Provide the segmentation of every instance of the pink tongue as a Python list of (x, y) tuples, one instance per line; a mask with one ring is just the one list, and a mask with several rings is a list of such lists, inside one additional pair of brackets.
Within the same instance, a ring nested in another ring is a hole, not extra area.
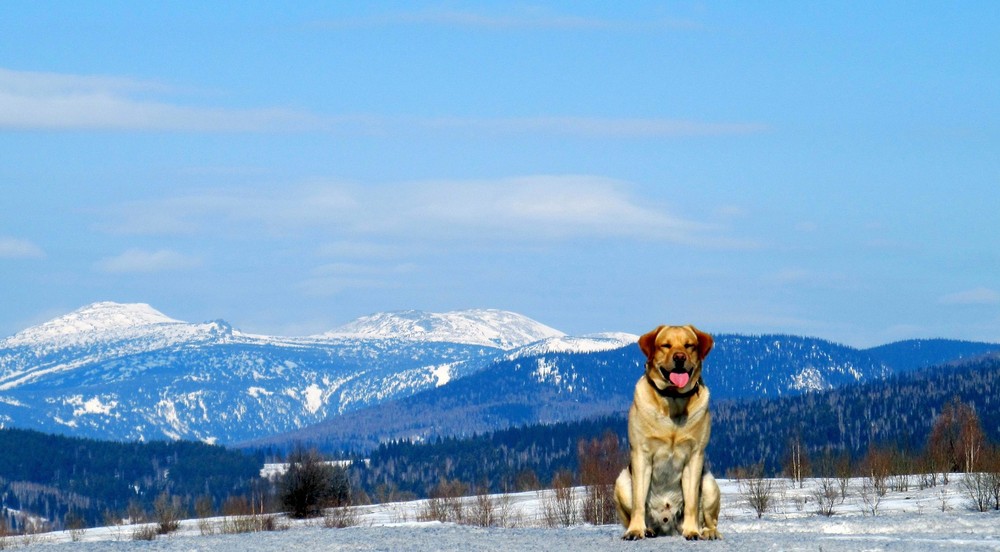
[(683, 388), (688, 384), (690, 377), (689, 373), (684, 373), (670, 372), (669, 378), (672, 383), (679, 388)]

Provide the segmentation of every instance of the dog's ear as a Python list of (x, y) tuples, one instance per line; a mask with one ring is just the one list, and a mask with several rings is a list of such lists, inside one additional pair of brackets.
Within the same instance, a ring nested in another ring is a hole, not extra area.
[(710, 352), (714, 345), (714, 340), (712, 336), (699, 330), (692, 325), (687, 326), (694, 332), (698, 339), (699, 359), (703, 360)]
[(641, 336), (638, 341), (638, 345), (647, 358), (649, 359), (655, 349), (655, 341), (658, 334), (665, 326), (661, 325), (655, 329)]

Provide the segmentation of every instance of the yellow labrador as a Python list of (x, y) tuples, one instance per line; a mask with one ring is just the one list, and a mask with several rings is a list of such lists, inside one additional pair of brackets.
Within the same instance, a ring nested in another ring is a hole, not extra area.
[(705, 451), (710, 435), (709, 391), (701, 377), (702, 362), (714, 345), (713, 337), (689, 326), (662, 326), (642, 336), (638, 343), (647, 358), (645, 373), (636, 384), (633, 402), (629, 412), (628, 430), (630, 446), (630, 464), (620, 473), (615, 486), (615, 499), (621, 521), (626, 528), (623, 539), (632, 540), (653, 536), (682, 534), (686, 539), (719, 539), (717, 525), (720, 508), (720, 491), (714, 477), (704, 470)]

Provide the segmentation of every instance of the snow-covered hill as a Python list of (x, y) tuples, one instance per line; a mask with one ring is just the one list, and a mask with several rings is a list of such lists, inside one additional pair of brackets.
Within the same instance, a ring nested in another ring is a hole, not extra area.
[(178, 321), (146, 305), (103, 302), (90, 305), (0, 341), (0, 420), (1, 424), (99, 438), (125, 439), (184, 438), (216, 442), (232, 442), (288, 431), (352, 410), (409, 395), (475, 373), (505, 349), (562, 334), (527, 317), (495, 310), (467, 311), (446, 314), (420, 313), (373, 315), (322, 336), (291, 338), (245, 334), (220, 321), (195, 324)]
[[(350, 442), (492, 430), (514, 424), (573, 420), (626, 409), (643, 363), (634, 334), (614, 333), (574, 337), (515, 313), (486, 309), (439, 313), (407, 311), (369, 315), (327, 333), (309, 337), (278, 337), (243, 333), (222, 320), (190, 324), (165, 315), (146, 304), (96, 303), (0, 340), (0, 425), (104, 439), (192, 439), (223, 443), (247, 442), (306, 429), (311, 436), (344, 438)], [(796, 394), (881, 378), (928, 354), (967, 355), (1000, 348), (986, 344), (932, 342), (863, 351), (817, 339), (792, 336), (718, 335), (704, 373), (715, 398), (742, 398)], [(891, 353), (891, 363), (879, 357), (880, 352)]]
[(374, 314), (360, 318), (321, 336), (325, 338), (392, 339), (403, 338), (422, 341), (459, 343), (499, 348), (504, 350), (516, 348), (542, 339), (566, 335), (559, 331), (519, 314), (493, 309), (473, 309), (443, 313), (431, 313), (413, 310)]
[[(1000, 525), (997, 512), (983, 513), (971, 511), (960, 482), (919, 490), (915, 484), (906, 492), (890, 491), (879, 503), (876, 515), (862, 513), (867, 509), (860, 497), (863, 481), (856, 479), (849, 481), (847, 498), (835, 505), (832, 517), (817, 514), (816, 497), (823, 489), (821, 480), (806, 480), (803, 489), (783, 479), (772, 480), (772, 505), (759, 520), (738, 481), (721, 479), (722, 505), (719, 527), (723, 540), (691, 543), (680, 537), (661, 537), (637, 542), (621, 541), (622, 528), (616, 524), (594, 526), (581, 523), (564, 527), (548, 527), (546, 512), (556, 511), (557, 500), (553, 490), (490, 496), (490, 503), (497, 526), (489, 527), (419, 520), (429, 509), (426, 500), (358, 506), (353, 510), (356, 526), (340, 529), (323, 528), (322, 523), (279, 518), (277, 525), (287, 530), (257, 533), (223, 534), (220, 528), (227, 520), (223, 518), (181, 521), (179, 531), (156, 539), (155, 550), (220, 552), (232, 550), (261, 551), (300, 549), (374, 551), (378, 550), (451, 551), (479, 550), (648, 551), (674, 548), (711, 550), (716, 552), (799, 551), (853, 552), (859, 550), (886, 550), (916, 552), (1000, 551)], [(149, 549), (151, 543), (130, 541), (137, 526), (122, 525), (36, 535), (46, 550), (112, 552), (135, 549)], [(470, 497), (464, 503), (467, 513), (476, 512), (478, 498)], [(583, 488), (575, 488), (571, 496), (579, 506), (585, 496)]]

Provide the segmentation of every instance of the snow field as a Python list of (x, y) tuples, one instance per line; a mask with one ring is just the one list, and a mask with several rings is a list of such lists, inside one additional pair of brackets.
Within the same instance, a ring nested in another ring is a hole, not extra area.
[(975, 513), (964, 495), (960, 475), (953, 475), (950, 484), (920, 490), (914, 477), (910, 492), (889, 492), (879, 504), (877, 516), (863, 514), (865, 506), (860, 497), (861, 480), (851, 480), (847, 500), (834, 506), (833, 516), (820, 516), (814, 495), (821, 482), (809, 479), (801, 489), (787, 480), (773, 480), (774, 507), (760, 519), (740, 491), (738, 480), (719, 480), (724, 500), (719, 526), (724, 540), (708, 542), (688, 542), (676, 536), (633, 542), (620, 541), (622, 527), (615, 525), (548, 528), (544, 520), (545, 502), (553, 500), (550, 490), (508, 495), (515, 527), (484, 528), (450, 523), (416, 521), (427, 500), (355, 507), (357, 526), (340, 529), (325, 528), (322, 520), (299, 521), (282, 519), (278, 522), (285, 530), (258, 533), (201, 535), (200, 524), (222, 525), (223, 518), (183, 521), (179, 531), (152, 541), (132, 541), (133, 526), (95, 528), (73, 535), (67, 531), (33, 536), (30, 542), (20, 537), (9, 537), (8, 548), (40, 548), (47, 551), (93, 551), (156, 550), (205, 552), (294, 550), (323, 551), (428, 551), (445, 550), (468, 551), (493, 550), (641, 551), (671, 549), (715, 551), (955, 551), (1000, 551), (1000, 512)]

